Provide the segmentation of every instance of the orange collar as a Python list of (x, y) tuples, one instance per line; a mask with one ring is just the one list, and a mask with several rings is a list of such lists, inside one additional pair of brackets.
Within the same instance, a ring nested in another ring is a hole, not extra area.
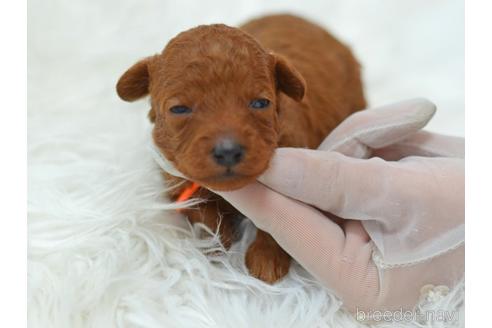
[(193, 182), (190, 186), (186, 188), (182, 191), (177, 199), (177, 202), (183, 202), (190, 199), (195, 192), (200, 188), (200, 185), (195, 182)]

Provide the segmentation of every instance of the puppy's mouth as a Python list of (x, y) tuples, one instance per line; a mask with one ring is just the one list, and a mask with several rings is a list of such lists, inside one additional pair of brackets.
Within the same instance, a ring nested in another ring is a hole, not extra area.
[(218, 182), (229, 181), (237, 179), (241, 179), (249, 177), (249, 176), (240, 173), (233, 169), (229, 168), (228, 168), (218, 174), (201, 179), (205, 182)]
[(242, 174), (233, 169), (227, 168), (218, 174), (211, 176), (205, 178), (197, 179), (200, 184), (213, 190), (222, 191), (228, 191), (232, 190), (239, 189), (256, 180), (258, 174), (252, 175), (248, 175)]
[(230, 179), (235, 177), (239, 177), (243, 175), (239, 174), (232, 169), (231, 168), (227, 168), (223, 174), (218, 176), (221, 178), (228, 179)]

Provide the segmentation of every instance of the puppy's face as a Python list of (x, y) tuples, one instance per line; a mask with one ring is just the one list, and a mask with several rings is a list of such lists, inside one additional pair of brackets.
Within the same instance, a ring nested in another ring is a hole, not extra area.
[(149, 117), (154, 124), (153, 136), (155, 143), (167, 158), (174, 163), (175, 167), (190, 179), (214, 190), (230, 190), (239, 188), (251, 182), (267, 168), (278, 139), (277, 98), (280, 91), (300, 102), (304, 96), (305, 84), (299, 73), (282, 58), (266, 52), (253, 38), (240, 30), (222, 25), (210, 25), (195, 28), (180, 34), (169, 43), (161, 54), (146, 58), (132, 66), (119, 80), (117, 90), (122, 99), (132, 101), (150, 93), (152, 106)]

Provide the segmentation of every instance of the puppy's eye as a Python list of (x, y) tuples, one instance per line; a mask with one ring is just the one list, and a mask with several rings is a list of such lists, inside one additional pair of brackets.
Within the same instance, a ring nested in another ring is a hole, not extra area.
[(191, 108), (182, 105), (178, 105), (170, 108), (170, 112), (171, 112), (174, 114), (188, 114), (192, 112)]
[(254, 109), (263, 109), (269, 106), (270, 102), (268, 99), (255, 99), (250, 102), (249, 106)]

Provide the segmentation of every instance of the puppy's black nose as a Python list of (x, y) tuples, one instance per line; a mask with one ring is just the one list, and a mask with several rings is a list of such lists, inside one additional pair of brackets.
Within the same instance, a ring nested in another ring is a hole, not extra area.
[(233, 166), (237, 164), (242, 160), (244, 153), (244, 147), (239, 144), (233, 139), (226, 138), (218, 141), (213, 149), (212, 154), (216, 163), (220, 165), (229, 167)]

